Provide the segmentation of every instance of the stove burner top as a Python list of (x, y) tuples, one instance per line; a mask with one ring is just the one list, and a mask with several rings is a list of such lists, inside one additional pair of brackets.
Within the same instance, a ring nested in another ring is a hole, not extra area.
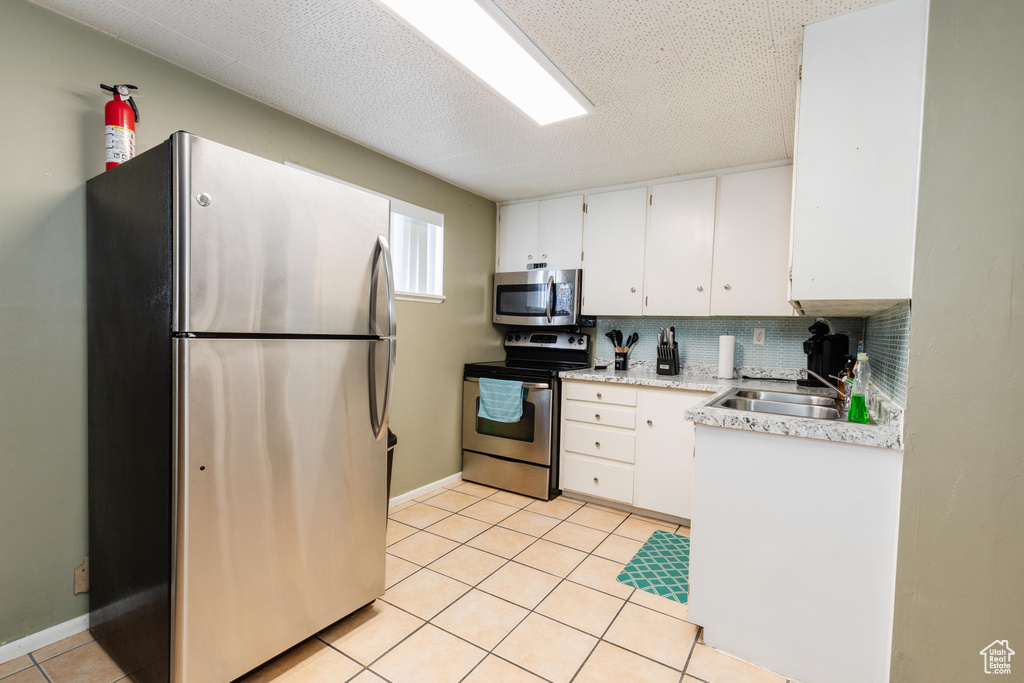
[(560, 332), (539, 334), (532, 331), (517, 330), (507, 333), (504, 345), (506, 353), (506, 360), (465, 364), (465, 377), (490, 377), (510, 379), (523, 378), (547, 378), (556, 377), (560, 371), (587, 368), (589, 364), (589, 336), (581, 333)]
[(549, 378), (556, 377), (560, 371), (588, 367), (577, 363), (529, 363), (522, 361), (489, 361), (491, 362), (470, 363), (465, 365), (464, 371), (465, 377), (497, 377), (510, 379), (515, 377), (536, 378)]

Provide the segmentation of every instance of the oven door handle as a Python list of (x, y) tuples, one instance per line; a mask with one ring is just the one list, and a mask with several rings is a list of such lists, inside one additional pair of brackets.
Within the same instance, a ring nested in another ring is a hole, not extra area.
[(548, 281), (548, 285), (546, 307), (546, 315), (549, 325), (552, 321), (553, 317), (553, 307), (552, 303), (554, 287), (554, 276), (550, 275)]
[[(522, 387), (526, 389), (549, 389), (551, 385), (543, 383), (535, 383), (523, 382)], [(479, 383), (479, 378), (471, 377), (469, 378), (464, 378), (464, 382)]]

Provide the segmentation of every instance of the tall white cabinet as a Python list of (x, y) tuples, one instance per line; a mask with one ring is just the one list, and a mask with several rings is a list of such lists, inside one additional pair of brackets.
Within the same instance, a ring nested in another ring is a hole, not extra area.
[(716, 177), (691, 180), (651, 186), (644, 265), (644, 297), (643, 314), (654, 316), (706, 316), (710, 314), (712, 262), (715, 230)]
[(583, 315), (642, 315), (644, 271), (644, 248), (647, 202), (647, 188), (642, 187), (587, 195), (584, 236)]
[(521, 271), (544, 264), (548, 269), (578, 269), (582, 266), (583, 194), (565, 197), (507, 205), (499, 207), (496, 272), (510, 272)]
[(928, 0), (896, 0), (806, 26), (805, 30), (795, 157), (795, 184), (792, 247), (792, 297), (809, 314), (841, 311), (866, 315), (911, 296), (922, 123)]
[(711, 305), (711, 314), (721, 316), (793, 316), (793, 309), (789, 302), (787, 280), (789, 253), (790, 210), (792, 193), (792, 166), (782, 166), (752, 171), (722, 175), (719, 182), (717, 224), (715, 229)]

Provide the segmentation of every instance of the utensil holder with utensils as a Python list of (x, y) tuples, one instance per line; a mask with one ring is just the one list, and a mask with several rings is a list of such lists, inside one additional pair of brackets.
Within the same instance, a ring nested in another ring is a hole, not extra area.
[(635, 332), (624, 340), (621, 330), (613, 330), (605, 334), (613, 344), (615, 352), (615, 371), (628, 370), (628, 354), (630, 350), (639, 340), (639, 334)]
[(656, 371), (658, 375), (675, 375), (679, 374), (680, 364), (679, 359), (678, 344), (674, 342), (670, 345), (660, 345), (657, 347), (658, 355)]

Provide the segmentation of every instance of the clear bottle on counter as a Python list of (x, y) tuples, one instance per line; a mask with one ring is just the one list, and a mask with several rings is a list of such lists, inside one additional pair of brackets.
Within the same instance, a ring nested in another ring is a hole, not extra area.
[(854, 378), (848, 418), (849, 422), (870, 423), (870, 413), (868, 405), (868, 396), (870, 377), (870, 367), (867, 354), (860, 351), (857, 355), (857, 361), (853, 370)]

